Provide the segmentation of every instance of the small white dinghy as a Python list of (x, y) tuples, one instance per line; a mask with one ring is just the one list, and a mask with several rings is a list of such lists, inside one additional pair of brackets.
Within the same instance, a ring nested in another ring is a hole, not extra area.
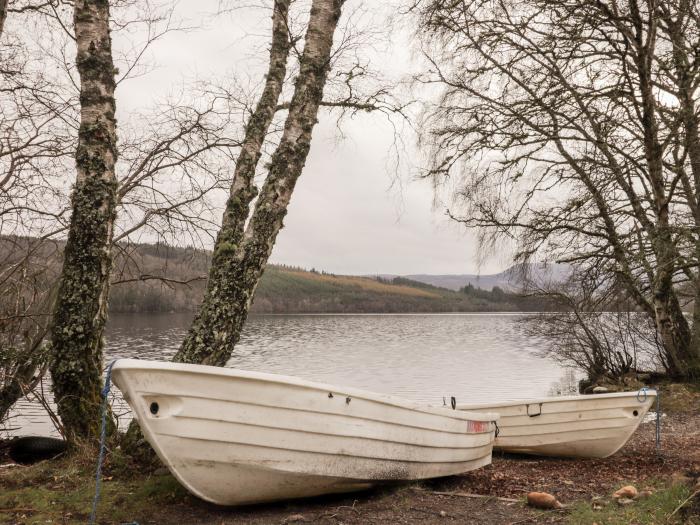
[(365, 489), (381, 482), (430, 478), (459, 474), (490, 464), (497, 414), (476, 414), (439, 407), (432, 407), (392, 397), (322, 384), (284, 376), (207, 366), (124, 359), (113, 364), (112, 377), (132, 408), (145, 436), (169, 470), (190, 492), (203, 499), (220, 505), (237, 505)]
[(497, 412), (500, 416), (498, 423), (500, 432), (493, 447), (509, 452), (548, 456), (602, 458), (612, 455), (624, 445), (635, 431), (656, 399), (656, 391), (643, 389), (638, 392), (630, 392), (575, 396), (553, 397), (540, 399), (512, 401), (494, 404), (457, 404), (459, 410)]

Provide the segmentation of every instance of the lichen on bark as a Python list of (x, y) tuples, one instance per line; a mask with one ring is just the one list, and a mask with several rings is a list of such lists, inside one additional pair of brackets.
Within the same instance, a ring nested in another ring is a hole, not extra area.
[(105, 323), (111, 264), (111, 246), (116, 210), (117, 181), (114, 170), (117, 153), (114, 89), (115, 85), (109, 25), (109, 3), (105, 1), (76, 0), (74, 4), (74, 26), (77, 48), (77, 67), (80, 77), (81, 97), (81, 117), (76, 154), (76, 180), (71, 200), (72, 214), (51, 330), (52, 356), (50, 369), (58, 412), (70, 441), (94, 438), (98, 433), (103, 341), (102, 336)]

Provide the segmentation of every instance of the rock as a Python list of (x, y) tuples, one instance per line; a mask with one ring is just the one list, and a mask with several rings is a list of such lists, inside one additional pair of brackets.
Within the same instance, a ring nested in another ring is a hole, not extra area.
[(446, 517), (447, 515), (447, 513), (443, 510), (442, 510), (439, 512), (439, 516), (442, 517)]
[(555, 496), (548, 493), (540, 492), (530, 492), (527, 496), (527, 501), (528, 505), (536, 508), (545, 509), (553, 509), (562, 508), (563, 506), (557, 499)]
[(595, 394), (608, 393), (609, 391), (609, 389), (605, 387), (601, 386), (596, 386), (592, 388), (592, 393)]
[(635, 499), (638, 495), (638, 490), (633, 486), (629, 485), (623, 487), (614, 493), (612, 497), (618, 499), (616, 498), (625, 499)]
[(169, 469), (166, 467), (158, 467), (153, 473), (154, 475), (159, 476), (167, 475), (169, 473)]
[(284, 519), (282, 523), (284, 524), (300, 522), (304, 522), (306, 521), (305, 517), (301, 514), (293, 514)]
[(634, 500), (630, 498), (625, 498), (621, 497), (617, 499), (617, 503), (622, 506), (630, 505), (630, 504), (634, 503)]

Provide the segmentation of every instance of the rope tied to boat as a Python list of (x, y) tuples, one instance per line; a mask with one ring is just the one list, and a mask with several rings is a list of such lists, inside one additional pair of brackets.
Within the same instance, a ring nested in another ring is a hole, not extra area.
[(101, 392), (101, 421), (100, 440), (98, 458), (95, 477), (95, 494), (93, 499), (92, 510), (90, 515), (89, 524), (94, 525), (96, 518), (97, 508), (100, 496), (101, 488), (102, 464), (103, 464), (106, 447), (107, 412), (108, 404), (108, 397), (111, 387), (111, 381), (112, 369), (117, 360), (115, 359), (107, 366), (104, 386)]

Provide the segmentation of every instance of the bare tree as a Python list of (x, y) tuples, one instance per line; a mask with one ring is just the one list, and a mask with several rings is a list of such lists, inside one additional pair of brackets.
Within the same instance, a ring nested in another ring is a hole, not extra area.
[(561, 311), (540, 313), (523, 319), (524, 332), (544, 342), (539, 354), (586, 373), (586, 378), (580, 385), (590, 387), (597, 384), (613, 384), (625, 388), (630, 387), (626, 382), (637, 379), (640, 374), (646, 374), (665, 367), (663, 347), (660, 342), (652, 319), (646, 313), (635, 311), (635, 304), (627, 299), (625, 292), (618, 287), (605, 288), (604, 280), (592, 279), (590, 274), (579, 274), (574, 272), (564, 281), (535, 284), (530, 280), (527, 285), (528, 294), (555, 300), (561, 307)]
[[(258, 103), (247, 124), (245, 137), (236, 164), (233, 181), (216, 244), (204, 303), (176, 359), (194, 362), (214, 361), (223, 366), (228, 359), (228, 346), (232, 337), (231, 328), (235, 331), (235, 318), (240, 317), (241, 310), (247, 308), (249, 301), (241, 301), (236, 298), (244, 284), (236, 282), (235, 271), (241, 264), (234, 258), (239, 250), (250, 211), (250, 204), (257, 193), (254, 180), (263, 144), (273, 120), (286, 75), (286, 66), (291, 43), (288, 28), (288, 16), (289, 2), (285, 0), (276, 0), (273, 9), (273, 23), (269, 65), (264, 88)], [(219, 337), (220, 343), (212, 347), (209, 338), (216, 333), (213, 329), (204, 341), (204, 327), (217, 320), (227, 328)], [(231, 301), (234, 296), (238, 301)]]
[[(678, 290), (682, 282), (697, 286), (699, 231), (688, 219), (698, 212), (689, 154), (697, 138), (697, 100), (698, 68), (691, 51), (698, 46), (697, 5), (693, 2), (565, 0), (502, 1), (462, 0), (448, 3), (427, 1), (417, 4), (430, 71), (419, 80), (442, 87), (442, 98), (427, 110), (423, 143), (434, 155), (429, 172), (438, 185), (458, 174), (457, 200), (467, 209), (450, 213), (453, 218), (479, 230), (485, 247), (505, 238), (514, 239), (518, 247), (516, 259), (524, 262), (536, 257), (571, 263), (621, 288), (654, 322), (664, 346), (669, 375), (676, 378), (693, 378), (700, 369), (700, 341), (692, 333), (684, 314)], [(681, 57), (671, 41), (684, 34)]]
[(202, 306), (186, 338), (174, 359), (178, 361), (224, 365), (238, 340), (256, 288), (283, 223), (295, 184), (303, 169), (310, 147), (312, 133), (323, 97), (323, 90), (329, 69), (334, 34), (341, 12), (342, 0), (313, 0), (296, 83), (281, 139), (271, 159), (269, 171), (247, 225), (250, 203), (255, 194), (251, 183), (261, 144), (274, 113), (281, 88), (289, 46), (285, 23), (287, 8), (286, 2), (276, 2), (273, 21), (273, 42), (266, 88), (248, 125), (243, 153), (238, 160), (235, 178), (214, 252), (208, 285)]
[[(66, 173), (70, 172), (78, 142), (80, 119), (80, 78), (76, 76), (75, 64), (63, 51), (76, 40), (64, 10), (55, 10), (51, 2), (45, 2), (41, 11), (28, 2), (26, 10), (16, 2), (10, 5), (27, 20), (17, 18), (5, 49), (13, 51), (0, 55), (0, 66), (3, 72), (0, 92), (0, 235), (36, 236), (31, 243), (41, 247), (49, 238), (61, 237), (68, 228), (70, 213)], [(118, 183), (115, 202), (123, 217), (114, 223), (109, 251), (127, 254), (117, 260), (128, 266), (129, 279), (144, 277), (129, 262), (130, 245), (145, 231), (149, 239), (184, 241), (183, 234), (190, 235), (193, 244), (217, 229), (211, 195), (229, 185), (228, 167), (240, 142), (236, 138), (243, 106), (206, 86), (196, 85), (188, 88), (179, 97), (164, 101), (138, 115), (122, 126), (118, 157), (114, 169)], [(148, 10), (141, 2), (137, 13), (122, 1), (113, 27), (132, 31), (137, 24), (143, 26), (143, 42), (135, 41), (126, 54), (120, 53), (118, 60), (122, 71), (119, 82), (149, 69), (138, 65), (149, 45), (179, 26), (173, 24), (171, 10)], [(0, 350), (0, 358), (18, 368), (28, 355), (6, 346)], [(5, 244), (13, 260), (22, 260), (30, 249), (21, 243)], [(58, 250), (45, 262), (54, 268), (61, 265), (63, 243), (58, 243)], [(112, 280), (124, 280), (125, 267), (114, 269)], [(99, 370), (101, 363), (100, 356), (86, 359)], [(4, 323), (6, 336), (12, 327), (21, 329), (20, 323)], [(87, 384), (87, 377), (71, 378)], [(88, 297), (75, 296), (76, 300), (87, 301)], [(159, 275), (169, 283), (175, 281)], [(44, 293), (55, 292), (55, 286)]]
[(74, 26), (77, 49), (76, 61), (81, 83), (81, 118), (76, 155), (77, 178), (72, 197), (72, 215), (52, 326), (52, 359), (50, 368), (58, 412), (70, 441), (98, 436), (103, 339), (102, 334), (106, 318), (107, 300), (112, 257), (111, 248), (117, 201), (117, 181), (114, 170), (117, 154), (114, 91), (116, 87), (109, 24), (109, 3), (76, 0), (74, 6)]
[(44, 339), (48, 331), (53, 297), (51, 293), (56, 275), (55, 268), (45, 263), (53, 256), (56, 246), (29, 238), (6, 236), (0, 239), (1, 254), (0, 263), (0, 423), (5, 419), (14, 403), (32, 389), (45, 372), (48, 360)]

